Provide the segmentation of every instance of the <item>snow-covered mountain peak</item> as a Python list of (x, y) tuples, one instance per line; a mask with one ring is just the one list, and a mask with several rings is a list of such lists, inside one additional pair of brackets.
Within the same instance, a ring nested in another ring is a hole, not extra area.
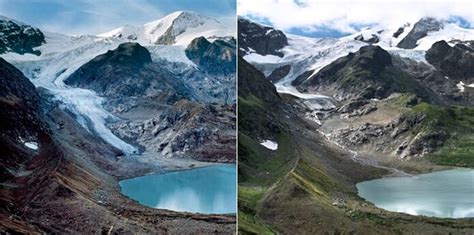
[[(254, 49), (264, 42), (261, 48), (272, 44), (276, 40), (256, 40), (243, 48), (243, 42), (250, 42), (251, 36), (255, 35), (253, 27), (243, 27), (250, 24), (255, 25), (258, 24), (240, 16), (238, 21), (243, 25), (239, 27), (239, 46), (245, 60), (254, 65), (275, 83), (279, 93), (290, 93), (302, 97), (291, 84), (297, 77), (304, 75), (314, 75), (322, 68), (339, 58), (351, 52), (356, 52), (362, 47), (370, 44), (379, 46), (390, 53), (424, 63), (428, 63), (425, 58), (425, 53), (435, 43), (443, 40), (452, 46), (457, 42), (474, 40), (474, 29), (463, 28), (454, 23), (444, 21), (430, 17), (426, 17), (414, 22), (402, 23), (398, 26), (386, 27), (379, 25), (363, 28), (359, 32), (339, 38), (313, 38), (283, 33), (289, 42), (277, 50), (282, 56), (260, 52)], [(277, 30), (270, 27), (268, 30)]]
[(186, 46), (195, 38), (203, 36), (209, 39), (219, 37), (234, 36), (233, 28), (220, 22), (219, 21), (195, 12), (187, 11), (176, 11), (158, 20), (147, 23), (140, 27), (130, 26), (124, 26), (99, 35), (97, 36), (104, 38), (121, 38), (133, 41), (137, 41), (143, 44), (152, 44), (179, 45)]

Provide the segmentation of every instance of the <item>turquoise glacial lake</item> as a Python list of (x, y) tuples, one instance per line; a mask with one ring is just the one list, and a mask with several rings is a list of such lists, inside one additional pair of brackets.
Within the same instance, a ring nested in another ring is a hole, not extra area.
[(167, 209), (175, 211), (199, 213), (211, 214), (232, 213), (236, 213), (236, 164), (223, 164), (219, 165), (189, 170), (172, 172), (163, 174), (154, 174), (120, 181), (121, 193), (137, 201), (143, 205), (154, 208)]
[(362, 182), (356, 185), (359, 195), (379, 207), (394, 212), (401, 212), (413, 215), (421, 215), (433, 217), (454, 218), (461, 218), (474, 217), (474, 169), (461, 169), (456, 169), (425, 174), (418, 175), (411, 177), (403, 177), (385, 178)]

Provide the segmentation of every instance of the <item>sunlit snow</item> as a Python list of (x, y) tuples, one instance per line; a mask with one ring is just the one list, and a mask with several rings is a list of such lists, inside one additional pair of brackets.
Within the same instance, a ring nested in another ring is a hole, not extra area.
[(264, 140), (264, 141), (260, 143), (260, 144), (268, 149), (273, 150), (277, 150), (278, 148), (278, 143), (275, 142), (270, 140)]
[(29, 148), (35, 150), (39, 149), (38, 148), (38, 144), (35, 142), (25, 142), (24, 145)]

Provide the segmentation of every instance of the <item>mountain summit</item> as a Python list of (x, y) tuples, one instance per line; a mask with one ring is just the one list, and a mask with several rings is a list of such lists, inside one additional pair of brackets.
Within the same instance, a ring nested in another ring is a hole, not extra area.
[(34, 49), (34, 48), (39, 46), (45, 43), (45, 38), (43, 34), (39, 29), (0, 15), (0, 54), (8, 52), (12, 52), (16, 53), (21, 54), (29, 53), (37, 55), (41, 54), (40, 52)]
[(187, 45), (195, 38), (202, 36), (208, 38), (224, 37), (233, 35), (232, 28), (219, 21), (206, 16), (201, 15), (195, 12), (187, 11), (177, 11), (166, 16), (158, 20), (147, 23), (140, 27), (131, 26), (127, 25), (99, 35), (97, 36), (102, 37), (125, 38), (129, 40), (155, 44), (173, 45)]
[(421, 19), (416, 23), (415, 23), (413, 28), (408, 34), (405, 38), (398, 43), (397, 47), (407, 49), (411, 49), (415, 48), (418, 44), (417, 43), (418, 40), (428, 35), (429, 32), (434, 32), (444, 28), (444, 23), (434, 18), (430, 17), (425, 17)]

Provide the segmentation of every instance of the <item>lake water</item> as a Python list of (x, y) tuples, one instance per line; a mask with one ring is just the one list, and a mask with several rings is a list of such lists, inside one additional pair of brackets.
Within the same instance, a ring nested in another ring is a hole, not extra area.
[(162, 174), (155, 174), (124, 180), (119, 182), (122, 193), (144, 205), (155, 208), (167, 209), (175, 211), (181, 211), (210, 214), (225, 213), (236, 213), (236, 168), (235, 164), (224, 164), (190, 170), (173, 172)]
[(373, 203), (378, 207), (391, 211), (400, 212), (415, 215), (422, 215), (436, 217), (463, 218), (468, 217), (474, 217), (474, 169), (454, 169), (450, 170), (419, 175), (412, 177), (399, 177), (378, 179), (359, 183), (356, 185), (360, 196)]

